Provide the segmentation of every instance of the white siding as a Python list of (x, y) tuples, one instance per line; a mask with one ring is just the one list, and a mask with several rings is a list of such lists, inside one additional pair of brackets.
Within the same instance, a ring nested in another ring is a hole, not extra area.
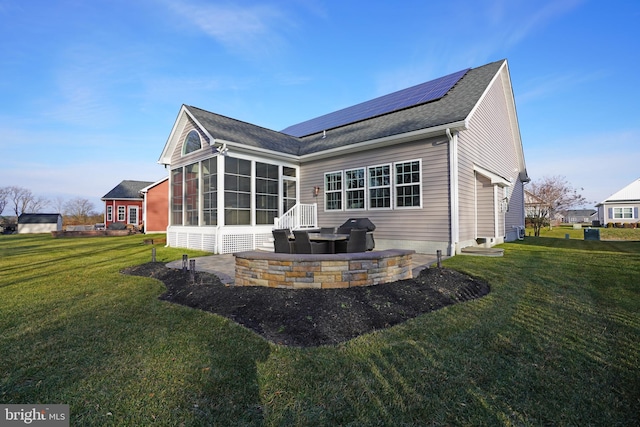
[[(389, 147), (346, 155), (340, 157), (304, 163), (301, 168), (301, 203), (318, 203), (319, 226), (339, 226), (349, 218), (356, 217), (368, 217), (376, 226), (375, 237), (377, 249), (392, 245), (398, 248), (423, 248), (432, 247), (445, 248), (450, 240), (448, 168), (448, 148), (447, 139), (445, 135), (441, 137), (401, 144)], [(328, 172), (380, 165), (418, 159), (422, 161), (422, 208), (386, 209), (372, 209), (325, 211), (324, 202), (324, 173)], [(313, 189), (317, 185), (321, 190), (317, 198), (313, 196)]]
[(476, 174), (476, 191), (477, 221), (476, 229), (477, 227), (476, 237), (494, 237), (495, 231), (495, 214), (494, 189), (489, 179), (479, 174)]
[[(488, 235), (482, 236), (480, 230), (476, 230), (475, 224), (477, 216), (483, 217), (488, 216), (490, 212), (476, 212), (474, 164), (506, 179), (511, 181), (510, 194), (519, 184), (519, 160), (515, 145), (519, 143), (519, 136), (513, 135), (510, 119), (510, 112), (503, 85), (507, 84), (504, 74), (499, 74), (488, 90), (470, 119), (468, 129), (459, 133), (459, 195), (460, 217), (460, 241), (467, 241), (482, 237), (489, 237), (494, 235), (495, 231)], [(523, 217), (515, 218), (520, 212), (514, 213), (509, 220), (509, 226), (523, 224)], [(503, 217), (504, 213), (500, 213), (499, 234), (504, 232)], [(516, 189), (516, 193), (519, 197), (520, 189)], [(479, 208), (484, 209), (481, 204)]]

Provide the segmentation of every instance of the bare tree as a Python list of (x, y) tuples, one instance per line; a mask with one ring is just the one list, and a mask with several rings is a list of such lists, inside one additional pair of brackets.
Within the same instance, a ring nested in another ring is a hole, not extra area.
[(7, 192), (7, 198), (12, 205), (16, 217), (19, 217), (23, 213), (38, 213), (48, 205), (49, 201), (45, 198), (36, 196), (28, 189), (17, 186), (11, 186), (6, 188)]
[(529, 185), (527, 190), (528, 194), (525, 201), (526, 215), (533, 227), (535, 236), (540, 236), (540, 231), (543, 226), (549, 223), (556, 214), (566, 214), (567, 210), (573, 207), (581, 206), (587, 202), (585, 198), (574, 188), (569, 184), (564, 176), (550, 176), (533, 182)]
[(65, 209), (65, 206), (67, 202), (62, 196), (57, 196), (53, 200), (52, 199), (50, 204), (54, 211), (54, 213), (58, 213), (63, 214)]
[(78, 197), (68, 201), (64, 205), (64, 211), (65, 215), (69, 217), (74, 223), (79, 224), (86, 224), (89, 218), (95, 215), (95, 206), (87, 199)]
[(0, 188), (0, 214), (1, 216), (7, 204), (8, 196), (8, 189), (6, 188)]

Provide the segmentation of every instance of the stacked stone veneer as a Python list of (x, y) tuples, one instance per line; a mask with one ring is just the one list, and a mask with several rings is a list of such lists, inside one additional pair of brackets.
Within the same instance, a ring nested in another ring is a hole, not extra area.
[(308, 288), (324, 289), (374, 285), (412, 278), (412, 255), (414, 250), (390, 250), (343, 254), (288, 254), (254, 251), (235, 253), (235, 286), (260, 286), (295, 289)]

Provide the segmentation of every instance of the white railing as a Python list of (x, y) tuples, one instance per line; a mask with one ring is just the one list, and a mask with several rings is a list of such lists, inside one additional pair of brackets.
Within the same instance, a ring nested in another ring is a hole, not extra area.
[(287, 229), (294, 230), (308, 228), (317, 228), (317, 204), (297, 204), (282, 216), (279, 218), (275, 218), (274, 223), (274, 229)]

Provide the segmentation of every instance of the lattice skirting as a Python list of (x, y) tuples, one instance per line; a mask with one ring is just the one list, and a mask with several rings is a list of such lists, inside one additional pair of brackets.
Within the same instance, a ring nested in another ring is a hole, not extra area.
[(196, 227), (170, 227), (167, 232), (167, 246), (174, 247), (201, 250), (218, 254), (232, 253), (265, 248), (272, 240), (271, 227), (253, 227), (239, 228), (235, 227), (221, 228), (209, 228), (203, 229)]

